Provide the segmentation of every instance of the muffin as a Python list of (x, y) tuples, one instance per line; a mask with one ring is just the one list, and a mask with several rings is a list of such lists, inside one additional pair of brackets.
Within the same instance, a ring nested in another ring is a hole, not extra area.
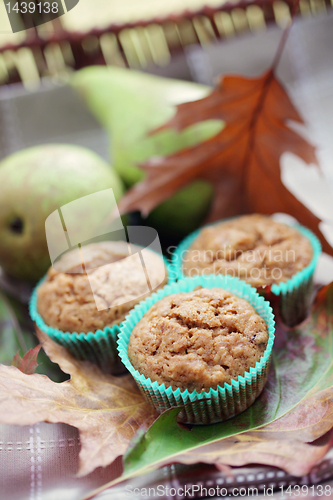
[(174, 256), (174, 264), (178, 271), (179, 276), (188, 276), (208, 274), (220, 274), (236, 276), (262, 291), (268, 298), (271, 294), (280, 296), (280, 311), (281, 319), (288, 325), (293, 326), (301, 321), (306, 317), (310, 304), (312, 292), (312, 278), (316, 263), (321, 250), (319, 240), (308, 230), (299, 225), (291, 226), (278, 222), (267, 216), (257, 214), (253, 214), (231, 219), (205, 227), (187, 238), (179, 247)]
[(266, 216), (255, 214), (244, 216), (203, 228), (188, 249), (186, 257), (183, 262), (183, 270), (185, 277), (197, 274), (228, 274), (240, 277), (253, 286), (257, 287), (271, 285), (287, 281), (295, 274), (308, 266), (312, 259), (313, 253), (311, 242), (297, 230), (284, 224), (277, 222)]
[(163, 298), (152, 306), (134, 328), (129, 341), (128, 352), (129, 359), (134, 368), (152, 381), (177, 389), (201, 392), (216, 388), (237, 378), (259, 362), (267, 346), (268, 340), (268, 330), (265, 322), (247, 301), (221, 288), (202, 288), (191, 292), (174, 294)]
[(173, 406), (182, 405), (181, 420), (192, 423), (210, 423), (225, 420), (245, 410), (260, 394), (265, 384), (274, 337), (274, 319), (269, 303), (248, 285), (236, 278), (210, 275), (183, 279), (166, 287), (144, 301), (131, 312), (122, 325), (118, 343), (118, 348), (121, 359), (134, 377), (146, 398), (160, 412)]
[[(117, 360), (116, 342), (119, 326), (133, 306), (165, 284), (168, 279), (168, 272), (163, 258), (153, 251), (132, 245), (129, 253), (129, 245), (125, 242), (115, 242), (108, 241), (88, 245), (68, 252), (56, 264), (56, 269), (52, 267), (35, 291), (31, 300), (31, 313), (36, 325), (50, 335), (53, 339), (69, 348), (72, 354), (79, 359), (88, 359), (96, 363), (107, 371), (114, 371)], [(141, 259), (149, 263), (148, 267), (143, 267)]]

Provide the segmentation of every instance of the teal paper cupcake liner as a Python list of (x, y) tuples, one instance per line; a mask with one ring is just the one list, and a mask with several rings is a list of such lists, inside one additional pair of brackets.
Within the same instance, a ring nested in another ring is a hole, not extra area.
[(54, 341), (66, 348), (75, 359), (89, 361), (97, 365), (100, 369), (106, 373), (119, 374), (125, 371), (119, 358), (117, 351), (117, 340), (120, 330), (120, 326), (106, 327), (102, 330), (98, 330), (95, 332), (84, 333), (70, 332), (64, 332), (45, 324), (37, 309), (37, 300), (38, 288), (42, 282), (40, 282), (35, 289), (32, 294), (29, 307), (31, 317), (35, 323), (36, 329), (40, 329), (45, 333)]
[(322, 250), (320, 242), (316, 236), (308, 229), (300, 225), (292, 226), (309, 239), (313, 250), (313, 257), (309, 265), (294, 275), (291, 279), (286, 282), (272, 285), (271, 290), (274, 295), (280, 296), (279, 307), (280, 318), (286, 325), (291, 327), (295, 326), (301, 322), (308, 316), (310, 309), (314, 291), (313, 282), (313, 276)]
[[(44, 332), (53, 340), (66, 348), (75, 359), (89, 361), (98, 366), (102, 371), (116, 375), (126, 372), (123, 364), (119, 358), (117, 348), (117, 341), (121, 324), (110, 327), (106, 327), (102, 330), (87, 333), (65, 332), (47, 325), (38, 312), (37, 301), (38, 288), (46, 278), (44, 277), (38, 284), (34, 290), (31, 297), (29, 307), (31, 317), (35, 323), (36, 327)], [(172, 277), (170, 265), (164, 257), (164, 261), (167, 269), (169, 282), (172, 282)]]
[[(275, 332), (275, 322), (271, 306), (254, 288), (237, 278), (226, 276), (205, 275), (182, 279), (175, 283), (171, 283), (134, 307), (121, 326), (121, 331), (118, 338), (118, 353), (125, 366), (134, 378), (145, 398), (159, 413), (176, 406), (181, 406), (179, 419), (184, 422), (194, 424), (208, 424), (222, 421), (232, 417), (248, 408), (260, 394), (266, 382), (270, 363)], [(237, 379), (209, 391), (203, 392), (173, 389), (150, 379), (139, 373), (130, 363), (127, 352), (130, 335), (136, 324), (154, 303), (166, 296), (176, 293), (191, 291), (198, 286), (209, 288), (217, 287), (225, 289), (247, 300), (265, 321), (268, 327), (269, 338), (267, 347), (259, 362)]]
[[(321, 251), (321, 245), (317, 237), (307, 228), (298, 224), (293, 224), (292, 227), (308, 238), (312, 246), (313, 252), (313, 256), (310, 264), (296, 274), (288, 281), (273, 285), (265, 291), (265, 287), (259, 289), (261, 294), (269, 300), (271, 291), (272, 295), (279, 296), (279, 315), (281, 319), (286, 325), (291, 327), (295, 326), (304, 320), (308, 315), (311, 304), (313, 293), (313, 276)], [(182, 265), (183, 257), (204, 227), (209, 227), (209, 225), (198, 229), (189, 235), (182, 241), (174, 252), (172, 258), (172, 269), (173, 275), (180, 279), (185, 277), (182, 270)], [(216, 221), (213, 225), (220, 223), (224, 221)]]

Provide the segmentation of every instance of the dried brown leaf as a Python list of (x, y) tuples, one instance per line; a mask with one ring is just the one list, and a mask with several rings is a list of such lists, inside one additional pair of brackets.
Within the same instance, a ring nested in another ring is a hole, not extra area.
[(292, 475), (301, 476), (308, 474), (312, 469), (326, 454), (333, 445), (333, 391), (332, 386), (303, 400), (294, 408), (281, 418), (261, 428), (212, 443), (195, 450), (191, 450), (177, 457), (177, 461), (187, 464), (192, 464), (200, 461), (213, 464), (219, 467), (228, 466), (240, 466), (252, 463), (275, 466), (280, 468)]
[(15, 367), (0, 365), (0, 421), (7, 424), (30, 425), (41, 421), (54, 423), (60, 422), (77, 427), (80, 433), (81, 449), (78, 475), (86, 475), (97, 467), (108, 465), (117, 457), (125, 452), (131, 439), (142, 424), (152, 422), (156, 416), (151, 407), (147, 404), (130, 376), (116, 377), (102, 373), (97, 367), (87, 362), (77, 361), (62, 347), (54, 342), (40, 330), (38, 337), (50, 359), (59, 364), (63, 371), (71, 375), (71, 380), (61, 383), (55, 383), (45, 376), (37, 374), (27, 375)]
[(180, 131), (195, 123), (211, 119), (225, 120), (226, 125), (217, 135), (195, 146), (166, 157), (153, 158), (140, 165), (146, 173), (146, 178), (125, 194), (118, 207), (122, 213), (139, 209), (145, 216), (154, 208), (184, 186), (195, 179), (206, 179), (213, 184), (215, 191), (210, 217), (211, 221), (238, 214), (255, 212), (267, 214), (278, 212), (288, 213), (313, 230), (321, 240), (324, 251), (333, 255), (333, 249), (325, 239), (318, 226), (321, 221), (295, 197), (282, 183), (280, 169), (280, 159), (282, 154), (287, 151), (294, 153), (307, 163), (317, 164), (314, 147), (288, 126), (288, 120), (302, 123), (302, 119), (290, 100), (289, 96), (276, 78), (273, 71), (270, 70), (257, 78), (246, 78), (238, 76), (225, 76), (211, 94), (200, 100), (179, 105), (175, 116), (156, 131), (172, 128)]
[[(333, 430), (317, 443), (303, 443), (294, 438), (287, 441), (252, 440), (248, 435), (241, 435), (232, 443), (224, 442), (222, 448), (217, 453), (216, 461), (211, 462), (218, 468), (223, 470), (227, 463), (231, 466), (242, 466), (250, 464), (262, 464), (266, 466), (272, 466), (280, 468), (295, 476), (300, 477), (310, 473), (314, 466), (323, 459), (333, 444)], [(228, 448), (228, 444), (232, 446), (232, 448)]]

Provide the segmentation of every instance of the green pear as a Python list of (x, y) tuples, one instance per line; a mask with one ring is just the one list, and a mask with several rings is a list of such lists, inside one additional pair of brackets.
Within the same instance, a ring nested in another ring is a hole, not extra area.
[[(45, 221), (50, 214), (61, 207), (79, 198), (109, 188), (113, 189), (116, 201), (123, 195), (122, 183), (118, 176), (107, 163), (96, 154), (86, 148), (70, 145), (64, 145), (52, 144), (39, 146), (20, 151), (9, 156), (0, 163), (0, 264), (8, 275), (27, 282), (35, 282), (42, 277), (50, 265), (50, 260), (45, 231)], [(99, 222), (93, 219), (94, 213), (91, 220), (82, 219), (82, 224), (87, 223), (91, 224)]]
[[(78, 71), (72, 79), (72, 85), (79, 92), (102, 125), (109, 131), (112, 160), (114, 167), (129, 188), (144, 177), (144, 172), (138, 167), (139, 163), (153, 156), (169, 155), (181, 149), (195, 145), (213, 136), (223, 128), (224, 124), (221, 120), (209, 120), (195, 124), (180, 132), (173, 130), (166, 130), (153, 135), (147, 135), (150, 131), (164, 123), (174, 115), (177, 104), (202, 98), (211, 91), (210, 87), (194, 83), (163, 78), (132, 70), (114, 67), (107, 68), (94, 66)], [(164, 235), (167, 231), (177, 239), (198, 227), (207, 214), (213, 194), (213, 187), (207, 181), (196, 181), (181, 190), (154, 210), (146, 220)]]

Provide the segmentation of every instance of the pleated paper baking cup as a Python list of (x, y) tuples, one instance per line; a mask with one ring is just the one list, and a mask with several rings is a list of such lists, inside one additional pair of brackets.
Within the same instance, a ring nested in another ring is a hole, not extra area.
[[(29, 307), (31, 317), (35, 323), (36, 327), (43, 331), (53, 340), (59, 344), (67, 348), (70, 353), (77, 359), (90, 361), (100, 367), (102, 371), (116, 375), (126, 372), (123, 364), (119, 358), (117, 348), (117, 340), (121, 324), (110, 327), (106, 326), (104, 329), (89, 333), (65, 332), (47, 325), (39, 313), (37, 308), (38, 288), (46, 278), (45, 276), (39, 283), (32, 294)], [(170, 264), (164, 259), (168, 274), (168, 278), (169, 282), (173, 282)]]
[[(122, 324), (118, 340), (118, 350), (121, 360), (134, 378), (145, 398), (160, 413), (172, 407), (180, 406), (179, 419), (184, 422), (195, 424), (208, 424), (223, 421), (240, 413), (250, 406), (260, 394), (266, 382), (268, 373), (274, 340), (275, 328), (274, 316), (270, 304), (252, 287), (236, 278), (225, 276), (206, 275), (182, 279), (175, 283), (171, 283), (134, 307)], [(193, 291), (198, 286), (206, 288), (223, 288), (248, 301), (265, 321), (268, 327), (269, 338), (267, 347), (259, 362), (237, 379), (211, 390), (207, 392), (201, 392), (176, 389), (151, 381), (133, 367), (128, 358), (128, 345), (131, 333), (134, 327), (153, 304), (164, 297), (176, 293)]]
[[(260, 287), (257, 291), (270, 301), (271, 294), (280, 297), (278, 307), (281, 320), (288, 326), (292, 327), (297, 325), (307, 317), (311, 305), (313, 294), (313, 276), (321, 251), (321, 245), (317, 237), (307, 228), (298, 224), (292, 224), (291, 227), (298, 231), (308, 239), (312, 245), (313, 255), (310, 264), (290, 278), (288, 281), (275, 284), (270, 287)], [(173, 275), (179, 279), (185, 277), (182, 268), (183, 258), (192, 244), (200, 234), (201, 230), (210, 226), (205, 226), (195, 231), (186, 237), (179, 245), (173, 254), (172, 261), (172, 265)], [(225, 221), (217, 221), (212, 224), (219, 224)]]
[(289, 281), (272, 285), (271, 290), (274, 295), (280, 296), (279, 307), (280, 317), (285, 324), (291, 327), (295, 326), (305, 319), (309, 313), (311, 305), (314, 290), (313, 283), (313, 277), (318, 260), (322, 250), (321, 245), (317, 237), (307, 228), (299, 225), (292, 226), (309, 239), (313, 250), (313, 257), (309, 265), (297, 273)]
[(70, 332), (64, 332), (50, 326), (46, 325), (44, 321), (38, 312), (37, 303), (38, 286), (40, 286), (41, 282), (33, 292), (29, 305), (31, 317), (35, 323), (36, 329), (40, 329), (56, 342), (66, 348), (75, 359), (89, 361), (97, 365), (100, 369), (106, 373), (119, 374), (125, 371), (118, 355), (117, 348), (117, 339), (121, 328), (117, 325), (110, 327), (106, 327), (102, 330), (98, 330), (95, 332), (84, 333)]

